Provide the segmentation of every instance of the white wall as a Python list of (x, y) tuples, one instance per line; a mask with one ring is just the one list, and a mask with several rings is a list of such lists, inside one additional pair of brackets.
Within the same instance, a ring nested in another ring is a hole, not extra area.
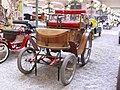
[(25, 13), (32, 14), (33, 8), (30, 6), (25, 6), (23, 3), (23, 15)]

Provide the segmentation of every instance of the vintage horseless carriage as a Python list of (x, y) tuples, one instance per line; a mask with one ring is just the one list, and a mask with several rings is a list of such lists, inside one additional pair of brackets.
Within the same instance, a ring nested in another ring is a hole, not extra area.
[(6, 29), (2, 30), (3, 36), (4, 37), (0, 37), (0, 63), (2, 63), (7, 60), (8, 56), (9, 56), (10, 50), (19, 50), (25, 47), (27, 47), (31, 46), (30, 42), (28, 38), (31, 36), (32, 39), (35, 40), (36, 40), (34, 36), (30, 34), (33, 32), (34, 32), (35, 27), (30, 24), (26, 21), (13, 21), (14, 24), (21, 24), (26, 26), (20, 26), (19, 29)]
[[(18, 68), (21, 72), (25, 74), (29, 74), (34, 68), (35, 70), (35, 74), (37, 74), (37, 63), (50, 65), (51, 66), (56, 66), (58, 69), (58, 80), (60, 79), (63, 84), (63, 85), (67, 85), (71, 82), (73, 78), (75, 73), (77, 61), (79, 63), (77, 64), (84, 66), (88, 61), (90, 57), (91, 52), (92, 42), (91, 31), (89, 31), (83, 27), (82, 27), (80, 22), (71, 21), (69, 22), (59, 22), (58, 20), (56, 21), (48, 21), (47, 24), (47, 28), (38, 28), (36, 31), (36, 42), (33, 41), (31, 37), (29, 39), (31, 42), (34, 48), (29, 47), (24, 49), (22, 52), (20, 52), (17, 62), (18, 66)], [(65, 14), (78, 14), (85, 13), (85, 10), (66, 10), (62, 11)], [(39, 47), (43, 49), (43, 51), (40, 51)], [(59, 26), (63, 26), (59, 28), (58, 28)], [(61, 14), (61, 10), (60, 13)]]

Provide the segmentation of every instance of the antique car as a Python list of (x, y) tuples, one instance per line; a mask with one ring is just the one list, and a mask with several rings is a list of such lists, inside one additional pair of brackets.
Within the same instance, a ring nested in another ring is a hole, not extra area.
[(37, 63), (44, 64), (52, 66), (56, 66), (58, 69), (58, 80), (60, 80), (61, 81), (63, 85), (68, 85), (72, 80), (75, 74), (77, 62), (79, 66), (84, 66), (89, 60), (91, 52), (92, 45), (92, 41), (91, 30), (87, 30), (84, 26), (86, 26), (82, 23), (77, 21), (68, 21), (62, 20), (63, 16), (60, 15), (65, 14), (77, 14), (86, 13), (86, 11), (84, 10), (56, 10), (55, 13), (57, 16), (57, 20), (51, 21), (47, 21), (47, 27), (45, 28), (38, 28), (36, 31), (36, 42), (30, 37), (29, 39), (32, 44), (33, 48), (30, 47), (26, 48), (19, 54), (17, 62), (18, 68), (22, 73), (27, 74), (31, 73), (35, 68), (35, 74), (37, 74)]

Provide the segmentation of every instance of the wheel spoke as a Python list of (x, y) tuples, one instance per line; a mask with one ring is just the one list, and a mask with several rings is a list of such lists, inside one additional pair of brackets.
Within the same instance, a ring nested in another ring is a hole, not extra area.
[(32, 69), (32, 64), (33, 63), (29, 62), (31, 58), (29, 57), (32, 57), (32, 52), (31, 55), (29, 55), (23, 56), (23, 64), (24, 62), (23, 66), (24, 64), (23, 68), (28, 71), (31, 69)]
[(67, 67), (66, 70), (73, 71), (75, 69)]
[(89, 48), (84, 48), (87, 49), (91, 49)]

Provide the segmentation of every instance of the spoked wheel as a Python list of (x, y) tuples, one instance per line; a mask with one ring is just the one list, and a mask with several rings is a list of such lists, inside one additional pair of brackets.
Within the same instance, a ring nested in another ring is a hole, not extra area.
[(2, 42), (0, 42), (0, 63), (2, 63), (7, 60), (7, 59), (9, 55), (9, 49), (6, 43)]
[[(20, 53), (18, 57), (17, 63), (18, 67), (18, 68), (21, 72), (25, 74), (29, 74), (29, 73), (33, 71), (31, 70), (33, 70), (35, 66), (36, 56), (35, 50), (32, 48), (28, 47), (26, 48), (21, 52)], [(32, 53), (27, 52), (29, 51)]]
[(81, 57), (82, 67), (83, 65), (84, 67), (85, 63), (86, 65), (89, 60), (91, 53), (92, 43), (92, 39), (91, 34), (90, 34), (87, 40), (83, 53), (82, 52)]
[(65, 58), (62, 64), (60, 71), (60, 75), (61, 81), (63, 84), (64, 85), (68, 85), (72, 80), (74, 76), (76, 69), (76, 62), (77, 60), (74, 54), (70, 54), (66, 57)]

